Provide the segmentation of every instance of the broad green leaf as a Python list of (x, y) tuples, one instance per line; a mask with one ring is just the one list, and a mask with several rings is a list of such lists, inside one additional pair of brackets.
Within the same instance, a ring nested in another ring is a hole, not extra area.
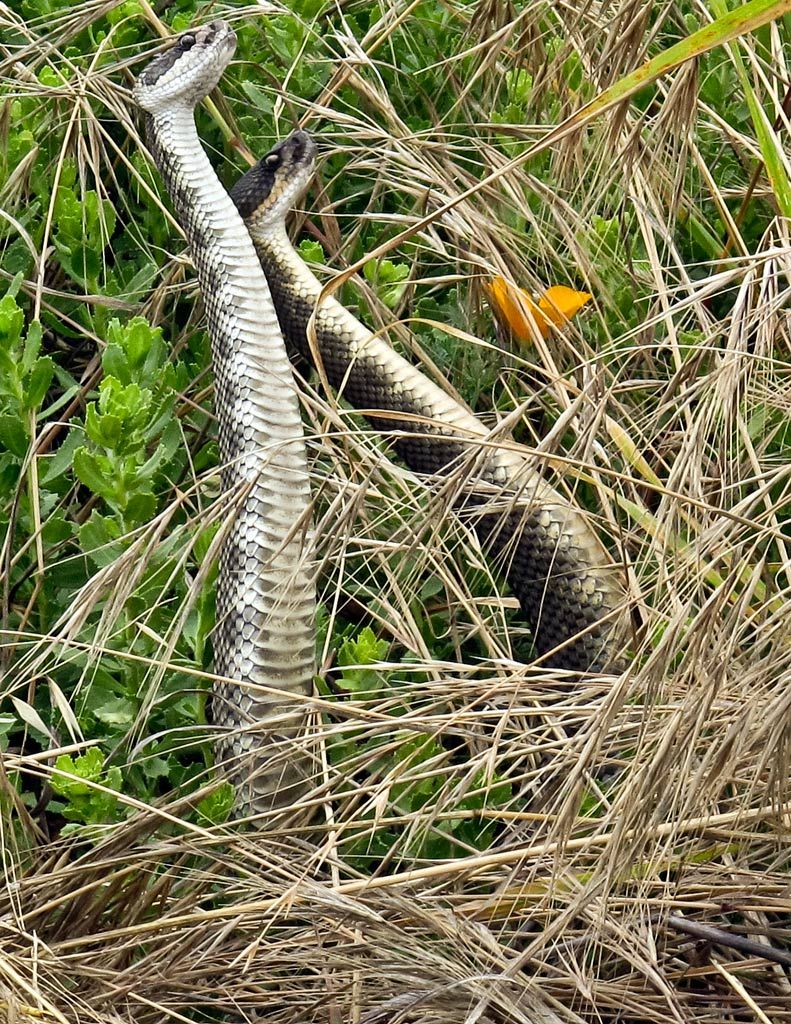
[(0, 443), (9, 451), (18, 458), (23, 458), (27, 455), (29, 444), (29, 436), (24, 424), (20, 417), (10, 414), (0, 414)]
[(73, 464), (75, 473), (80, 481), (94, 493), (108, 500), (112, 499), (116, 494), (116, 487), (113, 481), (108, 478), (106, 460), (100, 460), (98, 456), (85, 447), (80, 447), (75, 451)]
[(323, 265), (326, 263), (326, 257), (322, 245), (317, 241), (310, 239), (303, 239), (299, 244), (298, 249), (301, 256), (306, 262)]
[(152, 518), (156, 511), (157, 504), (156, 497), (151, 491), (134, 493), (128, 500), (124, 508), (124, 516), (127, 523), (131, 525), (146, 523)]
[(24, 313), (11, 295), (6, 294), (0, 301), (0, 346), (10, 349), (18, 344), (24, 324)]
[(124, 424), (119, 416), (108, 413), (101, 414), (95, 404), (90, 404), (86, 410), (85, 427), (87, 437), (97, 445), (113, 450), (117, 448), (121, 439), (124, 429)]
[(102, 367), (106, 375), (111, 376), (118, 380), (123, 384), (128, 384), (131, 380), (129, 363), (126, 354), (120, 345), (116, 343), (112, 343), (107, 346), (102, 356)]
[(40, 351), (43, 335), (41, 323), (38, 321), (31, 321), (28, 326), (24, 348), (21, 368), (22, 372), (26, 374), (30, 372)]
[(115, 726), (128, 726), (134, 721), (137, 711), (137, 705), (126, 697), (115, 697), (93, 709), (93, 713), (99, 720), (108, 725)]
[(33, 366), (25, 385), (25, 406), (30, 410), (36, 410), (46, 396), (53, 378), (55, 367), (53, 360), (48, 356), (39, 357)]
[(120, 527), (115, 519), (103, 516), (94, 511), (89, 519), (80, 526), (78, 534), (81, 548), (84, 553), (90, 556), (93, 562), (100, 566), (107, 565), (114, 561), (119, 553), (120, 546), (118, 542), (121, 532)]
[(214, 791), (199, 801), (196, 807), (199, 823), (203, 824), (207, 822), (213, 825), (222, 824), (227, 821), (233, 808), (235, 796), (234, 788), (229, 782), (224, 782)]
[(51, 456), (39, 460), (41, 482), (51, 484), (66, 472), (72, 469), (74, 452), (82, 444), (83, 436), (79, 430), (74, 429), (69, 431), (64, 441)]

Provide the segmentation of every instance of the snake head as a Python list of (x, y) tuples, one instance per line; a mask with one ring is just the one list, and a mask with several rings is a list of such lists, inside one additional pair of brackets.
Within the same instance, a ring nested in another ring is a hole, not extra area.
[(298, 130), (277, 144), (232, 187), (230, 195), (245, 222), (254, 241), (273, 226), (283, 223), (287, 214), (304, 192), (314, 172), (315, 164), (316, 144), (308, 133)]
[(217, 20), (181, 35), (172, 47), (154, 59), (139, 76), (133, 91), (134, 100), (151, 115), (178, 105), (193, 107), (215, 87), (235, 51), (237, 35), (226, 21)]

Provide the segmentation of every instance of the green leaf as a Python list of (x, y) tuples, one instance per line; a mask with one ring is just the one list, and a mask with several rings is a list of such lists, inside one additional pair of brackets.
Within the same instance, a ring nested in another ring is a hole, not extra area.
[(124, 508), (124, 516), (125, 520), (128, 525), (134, 525), (148, 522), (153, 516), (156, 510), (157, 505), (156, 496), (152, 493), (147, 491), (133, 494), (127, 502)]
[(127, 384), (131, 382), (131, 377), (129, 363), (125, 353), (121, 346), (112, 342), (107, 347), (102, 356), (102, 365), (105, 375), (110, 376), (118, 380), (123, 384)]
[(338, 653), (338, 664), (345, 669), (340, 681), (342, 685), (353, 692), (365, 692), (380, 688), (383, 680), (382, 673), (364, 667), (385, 659), (389, 648), (387, 641), (377, 639), (372, 629), (366, 625), (355, 638), (344, 641)]
[(303, 239), (298, 246), (298, 251), (305, 262), (323, 265), (326, 264), (326, 256), (322, 246), (319, 242), (309, 239)]
[(40, 350), (43, 335), (42, 326), (39, 321), (31, 321), (28, 326), (24, 348), (22, 362), (22, 372), (26, 374), (30, 372), (35, 362)]
[(16, 720), (13, 716), (4, 715), (0, 717), (0, 751), (5, 752), (8, 748), (10, 734), (14, 729), (18, 728), (18, 724)]
[(28, 433), (20, 417), (9, 414), (0, 414), (0, 443), (9, 451), (18, 458), (23, 458), (27, 455), (29, 443)]
[(384, 660), (389, 649), (388, 641), (377, 639), (371, 627), (366, 626), (360, 632), (355, 639), (344, 641), (338, 656), (338, 662), (341, 666), (358, 665), (367, 665)]
[[(13, 300), (16, 298), (25, 276), (18, 272), (9, 283), (6, 292), (6, 297)], [(34, 137), (28, 133), (22, 133), (30, 136), (31, 142)], [(0, 302), (0, 309), (2, 309), (2, 305)]]
[(131, 368), (139, 367), (144, 361), (152, 346), (156, 334), (144, 318), (136, 317), (127, 325), (126, 336), (126, 350)]
[(138, 474), (138, 479), (149, 481), (163, 464), (170, 460), (182, 444), (182, 433), (178, 420), (171, 420), (165, 430), (160, 443), (150, 457), (140, 468)]
[(112, 480), (108, 478), (107, 469), (107, 459), (100, 460), (98, 456), (85, 447), (80, 447), (74, 452), (73, 463), (74, 471), (78, 479), (95, 494), (111, 501), (116, 495), (116, 488)]
[(46, 544), (56, 544), (68, 539), (73, 535), (74, 527), (72, 523), (64, 517), (62, 513), (56, 512), (48, 517), (48, 518), (42, 525), (42, 538)]
[(510, 102), (522, 107), (528, 102), (533, 84), (533, 78), (526, 69), (518, 68), (506, 71), (505, 79), (507, 94)]
[(117, 448), (122, 437), (124, 424), (119, 416), (106, 413), (102, 415), (96, 405), (92, 403), (86, 409), (85, 430), (88, 438), (98, 445), (113, 450)]
[(395, 283), (405, 280), (409, 274), (409, 265), (402, 263), (395, 263), (387, 259), (369, 260), (364, 266), (364, 276), (372, 284), (388, 284)]
[(159, 779), (168, 779), (170, 775), (171, 766), (167, 759), (157, 756), (147, 756), (142, 760), (141, 767), (146, 778), (151, 781), (155, 781)]
[(115, 726), (128, 726), (134, 721), (137, 711), (137, 705), (129, 699), (124, 697), (114, 697), (93, 710), (93, 713), (98, 720), (108, 725)]
[(159, 271), (155, 263), (147, 260), (142, 267), (128, 280), (121, 284), (119, 290), (119, 297), (129, 302), (139, 302), (144, 295), (149, 291)]
[(195, 540), (193, 551), (195, 559), (198, 563), (203, 562), (207, 556), (211, 545), (219, 529), (219, 524), (213, 523), (201, 529)]
[(99, 566), (104, 566), (113, 562), (120, 552), (120, 546), (118, 542), (121, 534), (121, 528), (115, 519), (103, 516), (94, 510), (89, 518), (79, 529), (78, 535), (81, 549), (86, 554), (90, 556), (93, 562)]
[(409, 265), (405, 263), (396, 263), (387, 259), (368, 261), (364, 266), (364, 276), (370, 283), (374, 285), (381, 300), (390, 308), (395, 307), (403, 294), (406, 285), (400, 283), (408, 278), (410, 271)]
[(0, 301), (0, 346), (9, 353), (13, 352), (18, 345), (24, 324), (24, 313), (12, 296), (6, 294)]
[(69, 755), (63, 754), (56, 759), (55, 766), (57, 773), (67, 773), (68, 777), (58, 774), (52, 774), (52, 787), (55, 792), (63, 796), (70, 797), (89, 794), (91, 789), (87, 782), (98, 782), (104, 769), (104, 756), (98, 747), (92, 747), (84, 754), (79, 756), (75, 759)]
[(33, 366), (25, 386), (25, 405), (27, 409), (34, 410), (41, 404), (49, 389), (54, 374), (55, 364), (49, 356), (44, 356), (37, 359)]
[(265, 92), (262, 88), (246, 80), (242, 81), (242, 89), (247, 97), (256, 108), (264, 114), (267, 119), (272, 116), (274, 109), (274, 94)]
[(83, 439), (82, 433), (77, 429), (71, 429), (65, 439), (52, 456), (48, 456), (40, 463), (42, 467), (40, 477), (43, 483), (50, 484), (66, 472), (72, 469), (74, 451), (80, 446)]
[(105, 758), (99, 747), (93, 747), (75, 759), (68, 755), (60, 755), (55, 762), (56, 771), (52, 776), (52, 791), (68, 800), (63, 812), (69, 820), (87, 823), (100, 823), (111, 819), (117, 814), (118, 800), (114, 794), (97, 790), (96, 785), (118, 792), (122, 785), (122, 774), (117, 765), (105, 770)]
[(199, 801), (196, 807), (199, 824), (206, 822), (212, 825), (222, 824), (227, 821), (233, 808), (235, 795), (234, 787), (230, 783), (224, 782), (214, 791)]

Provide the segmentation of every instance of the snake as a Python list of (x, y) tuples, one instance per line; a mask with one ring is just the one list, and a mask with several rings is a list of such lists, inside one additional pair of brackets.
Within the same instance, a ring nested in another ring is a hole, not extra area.
[(211, 718), (218, 734), (216, 752), (235, 784), (238, 813), (257, 813), (290, 804), (310, 770), (309, 752), (299, 745), (304, 728), (315, 668), (316, 571), (313, 544), (308, 464), (297, 389), (269, 287), (245, 225), (200, 144), (194, 117), (195, 107), (216, 85), (235, 51), (236, 37), (229, 23), (217, 20), (186, 33), (145, 67), (135, 82), (132, 96), (144, 112), (146, 145), (158, 169), (188, 243), (202, 295), (211, 347), (222, 488), (233, 509), (223, 526), (216, 587), (216, 624), (212, 636), (215, 681), (211, 698)]
[[(397, 453), (411, 469), (438, 481), (461, 469), (460, 510), (471, 512), (472, 525), (490, 555), (505, 562), (507, 578), (531, 627), (536, 648), (549, 665), (580, 671), (614, 670), (619, 664), (625, 602), (621, 574), (585, 514), (548, 484), (517, 445), (502, 442), (473, 413), (412, 364), (329, 295), (291, 245), (286, 218), (314, 175), (316, 147), (308, 133), (299, 130), (278, 144), (226, 193), (201, 145), (195, 122), (195, 107), (217, 85), (235, 50), (236, 36), (228, 22), (215, 21), (180, 36), (174, 44), (148, 64), (136, 81), (132, 95), (145, 114), (146, 143), (186, 237), (203, 299), (211, 347), (223, 492), (232, 498), (232, 514), (224, 524), (218, 566), (211, 717), (218, 728), (217, 755), (241, 790), (240, 806), (255, 813), (288, 804), (310, 772), (309, 758), (300, 742), (315, 669), (316, 572), (308, 465), (297, 390), (289, 355), (321, 362), (330, 384), (357, 409), (375, 411), (374, 427), (393, 438)], [(295, 744), (295, 756), (269, 756), (279, 744)]]
[(624, 581), (621, 567), (614, 563), (585, 513), (547, 483), (516, 444), (498, 441), (470, 410), (400, 355), (380, 334), (374, 333), (326, 291), (292, 245), (285, 225), (288, 212), (298, 203), (315, 173), (316, 145), (308, 133), (299, 129), (277, 144), (237, 181), (229, 193), (245, 222), (271, 290), (283, 334), (292, 354), (310, 363), (320, 361), (329, 384), (354, 408), (377, 412), (371, 420), (373, 429), (393, 436), (395, 450), (412, 470), (440, 480), (455, 469), (463, 469), (462, 501), (483, 547), (504, 565), (507, 579), (531, 628), (534, 644), (545, 665), (577, 671), (620, 671), (625, 664), (622, 651), (628, 632)]

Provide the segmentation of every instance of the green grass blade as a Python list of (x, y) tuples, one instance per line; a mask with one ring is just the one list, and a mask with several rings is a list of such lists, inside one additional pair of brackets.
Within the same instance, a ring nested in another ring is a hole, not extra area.
[(566, 123), (575, 122), (577, 127), (615, 104), (625, 100), (647, 85), (686, 62), (754, 30), (791, 12), (791, 0), (752, 0), (737, 9), (724, 13), (709, 25), (703, 27), (648, 61), (634, 71), (620, 79), (575, 113)]
[[(758, 99), (753, 88), (741, 53), (736, 43), (727, 47), (742, 86), (764, 162), (779, 208), (784, 217), (791, 218), (791, 176), (777, 134)], [(723, 16), (727, 10), (724, 0), (711, 0), (711, 8), (718, 17)]]

